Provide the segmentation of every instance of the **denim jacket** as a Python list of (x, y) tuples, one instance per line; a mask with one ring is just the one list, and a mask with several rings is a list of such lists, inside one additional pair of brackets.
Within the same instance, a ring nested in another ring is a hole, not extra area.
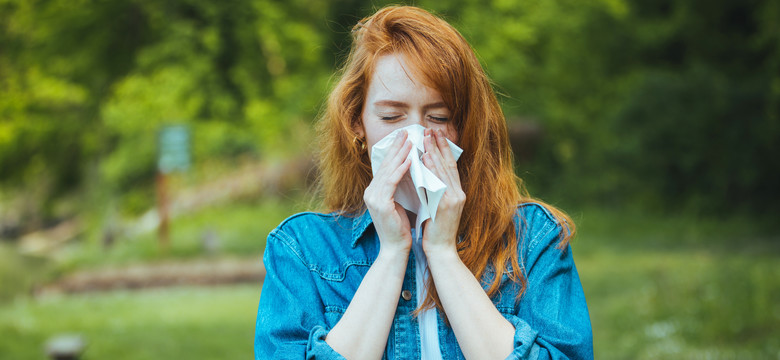
[[(269, 234), (264, 257), (266, 272), (258, 309), (254, 346), (256, 359), (345, 359), (325, 342), (326, 334), (341, 318), (366, 273), (378, 254), (379, 241), (367, 211), (355, 218), (336, 214), (302, 213), (288, 218)], [(593, 359), (591, 324), (583, 292), (569, 246), (562, 250), (557, 248), (561, 226), (543, 206), (535, 203), (519, 205), (515, 219), (521, 238), (519, 242), (520, 261), (528, 286), (518, 302), (516, 297), (521, 286), (509, 279), (506, 272), (502, 272), (500, 290), (492, 299), (497, 309), (515, 328), (514, 349), (508, 359)], [(409, 258), (402, 289), (411, 292), (411, 298), (400, 296), (384, 355), (384, 359), (420, 359), (419, 327), (416, 318), (411, 315), (417, 304), (414, 259)], [(464, 359), (452, 329), (439, 316), (438, 325), (442, 359)], [(480, 282), (486, 290), (497, 272), (489, 266)]]

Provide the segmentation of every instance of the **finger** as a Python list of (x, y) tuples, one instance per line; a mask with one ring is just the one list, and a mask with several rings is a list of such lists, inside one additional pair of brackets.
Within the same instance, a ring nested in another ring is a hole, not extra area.
[(442, 158), (434, 139), (435, 134), (432, 130), (430, 133), (424, 137), (424, 146), (426, 150), (426, 156), (423, 156), (428, 159), (423, 161), (426, 166), (437, 175), (437, 176), (448, 184), (451, 184), (450, 178), (450, 174), (448, 174), (442, 162)]
[(393, 157), (392, 161), (388, 164), (387, 169), (390, 170), (397, 168), (405, 161), (408, 160), (411, 151), (414, 145), (408, 140), (404, 142), (403, 146)]
[(433, 172), (435, 176), (441, 179), (442, 175), (439, 170), (436, 166), (432, 159), (432, 158), (431, 154), (427, 152), (423, 154), (421, 159), (426, 168), (427, 168)]
[(435, 143), (434, 137), (434, 133), (432, 129), (426, 129), (424, 133), (423, 141), (424, 149), (426, 154), (434, 155), (437, 150)]
[(401, 165), (388, 174), (379, 185), (378, 196), (385, 204), (395, 202), (394, 196), (397, 188), (401, 180), (408, 171), (411, 165), (411, 159), (406, 159)]
[[(458, 169), (454, 162), (448, 163), (446, 161), (443, 153), (449, 153), (450, 151), (449, 146), (443, 132), (439, 130), (433, 132), (431, 139), (433, 151), (431, 151), (431, 159), (439, 172), (443, 175), (441, 179), (449, 185), (455, 185), (460, 186), (460, 176), (458, 173)], [(441, 145), (440, 140), (443, 140), (446, 148), (442, 149), (438, 146)]]
[(404, 131), (398, 134), (391, 147), (396, 147), (400, 141), (402, 145), (400, 151), (396, 151), (393, 155), (389, 155), (384, 159), (372, 180), (367, 189), (371, 196), (378, 199), (380, 198), (384, 201), (391, 199), (396, 187), (395, 185), (390, 185), (388, 190), (388, 180), (396, 183), (400, 180), (395, 180), (394, 172), (400, 167), (406, 167), (401, 170), (401, 178), (409, 166), (402, 163), (407, 159), (412, 147), (411, 141), (406, 140), (407, 135)]
[(440, 156), (440, 164), (447, 175), (451, 178), (451, 183), (460, 186), (460, 179), (456, 161), (453, 155), (443, 131), (439, 129), (433, 134), (437, 145), (436, 147)]
[(433, 161), (434, 156), (430, 153), (425, 153), (422, 157), (422, 161), (425, 166), (438, 178), (449, 188), (453, 187), (452, 178), (443, 170), (441, 166), (437, 166), (434, 160)]
[(412, 147), (411, 142), (407, 141), (406, 145), (399, 154), (403, 155), (403, 161), (396, 166), (392, 167), (389, 166), (385, 168), (381, 175), (380, 182), (381, 193), (383, 194), (385, 199), (392, 199), (398, 185), (400, 181), (408, 171), (411, 165), (411, 160), (407, 157)]
[(387, 185), (392, 187), (392, 193), (394, 193), (396, 188), (400, 181), (409, 169), (411, 164), (411, 160), (407, 158), (402, 164), (391, 172), (387, 178)]
[(452, 168), (457, 169), (457, 161), (453, 155), (446, 137), (443, 131), (439, 129), (436, 137), (437, 144), (442, 156), (445, 165)]
[(397, 167), (407, 158), (410, 151), (411, 151), (412, 145), (407, 139), (408, 135), (405, 130), (397, 135), (398, 136), (389, 150), (387, 155), (380, 165), (377, 175), (384, 175), (384, 171), (388, 169), (393, 169)]

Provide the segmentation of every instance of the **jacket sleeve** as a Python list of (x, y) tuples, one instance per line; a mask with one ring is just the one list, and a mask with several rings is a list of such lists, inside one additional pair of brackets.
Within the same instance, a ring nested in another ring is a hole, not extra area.
[(521, 299), (516, 314), (506, 316), (515, 327), (514, 350), (507, 359), (593, 359), (592, 329), (583, 290), (573, 259), (570, 246), (563, 249), (558, 248), (561, 226), (546, 216), (541, 216), (545, 221), (534, 221), (535, 225), (527, 234), (526, 242), (522, 246), (527, 250), (521, 252), (527, 280), (526, 292)]
[(269, 234), (263, 258), (266, 272), (259, 303), (254, 344), (255, 359), (345, 359), (324, 341), (329, 330), (324, 317), (325, 310), (310, 270), (301, 255), (298, 242), (278, 228)]

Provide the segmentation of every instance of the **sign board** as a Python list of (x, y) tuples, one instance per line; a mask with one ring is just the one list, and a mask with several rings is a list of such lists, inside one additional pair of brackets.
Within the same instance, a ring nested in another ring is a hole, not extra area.
[(169, 125), (161, 128), (158, 134), (158, 168), (161, 173), (166, 174), (176, 171), (186, 171), (190, 165), (190, 131), (188, 126), (184, 125)]

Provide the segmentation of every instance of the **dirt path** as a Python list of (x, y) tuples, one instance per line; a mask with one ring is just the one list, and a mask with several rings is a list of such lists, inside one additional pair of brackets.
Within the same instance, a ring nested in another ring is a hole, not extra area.
[(54, 283), (44, 286), (36, 291), (36, 295), (40, 295), (56, 293), (74, 293), (123, 289), (141, 289), (145, 288), (186, 285), (213, 285), (239, 283), (256, 283), (260, 286), (265, 275), (265, 270), (261, 262), (257, 259), (200, 259), (189, 261), (134, 265), (130, 266), (83, 270), (65, 276)]

